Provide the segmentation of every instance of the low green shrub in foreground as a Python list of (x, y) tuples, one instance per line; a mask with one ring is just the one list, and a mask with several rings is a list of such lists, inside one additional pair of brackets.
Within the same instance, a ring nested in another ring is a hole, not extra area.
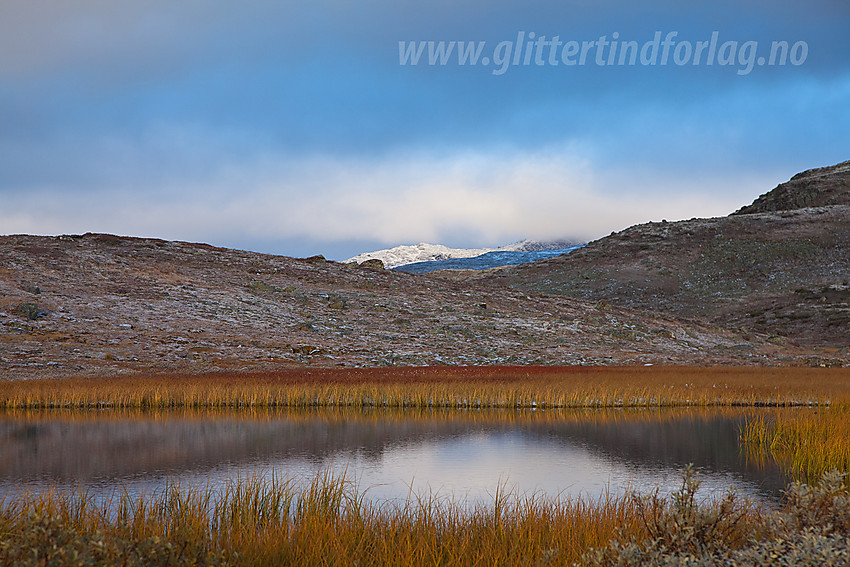
[[(785, 566), (813, 567), (850, 565), (850, 494), (844, 482), (844, 475), (834, 471), (824, 474), (816, 487), (796, 482), (791, 484), (786, 495), (786, 504), (782, 511), (765, 515), (756, 522), (744, 522), (746, 515), (737, 509), (734, 494), (711, 506), (700, 506), (694, 497), (699, 484), (690, 468), (684, 474), (683, 488), (673, 494), (670, 501), (659, 498), (658, 493), (648, 496), (633, 496), (639, 503), (650, 537), (639, 540), (633, 537), (626, 543), (614, 541), (606, 548), (586, 554), (583, 563), (591, 566), (642, 567)], [(752, 533), (745, 541), (741, 539), (746, 530)]]

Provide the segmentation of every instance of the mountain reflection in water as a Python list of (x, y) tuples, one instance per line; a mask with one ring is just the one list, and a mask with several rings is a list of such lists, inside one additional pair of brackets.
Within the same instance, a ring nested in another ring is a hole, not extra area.
[(707, 492), (734, 488), (743, 495), (776, 499), (788, 480), (774, 463), (748, 464), (740, 446), (740, 429), (749, 411), (687, 410), (469, 411), (445, 410), (423, 411), (283, 410), (277, 411), (183, 412), (51, 412), (0, 415), (0, 492), (7, 493), (23, 488), (84, 485), (97, 492), (122, 487), (132, 492), (157, 490), (169, 482), (213, 487), (222, 482), (255, 474), (306, 480), (328, 468), (343, 471), (373, 498), (406, 498), (411, 490), (486, 501), (501, 484), (520, 493), (540, 492), (553, 497), (580, 493), (596, 497), (607, 490), (675, 488), (680, 479), (678, 471), (690, 462), (700, 471)]

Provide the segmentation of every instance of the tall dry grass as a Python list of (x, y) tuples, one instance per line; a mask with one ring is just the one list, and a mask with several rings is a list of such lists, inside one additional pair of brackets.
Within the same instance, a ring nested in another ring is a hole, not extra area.
[(825, 474), (816, 488), (796, 483), (789, 486), (786, 507), (776, 512), (761, 510), (732, 495), (706, 502), (695, 497), (699, 484), (692, 471), (684, 471), (682, 487), (667, 498), (655, 494), (608, 496), (595, 500), (550, 500), (497, 493), (490, 505), (468, 509), (453, 501), (425, 496), (376, 505), (344, 478), (324, 473), (305, 486), (248, 478), (220, 490), (182, 490), (175, 485), (158, 494), (136, 499), (120, 493), (106, 501), (97, 501), (84, 492), (25, 494), (0, 501), (0, 565), (31, 566), (123, 565), (128, 566), (229, 565), (235, 566), (296, 565), (574, 565), (640, 567), (692, 565), (845, 565), (850, 554), (850, 495), (839, 474)]
[(387, 369), (290, 369), (277, 372), (243, 374), (167, 375), (19, 381), (7, 380), (0, 382), (0, 408), (9, 409), (72, 407), (156, 408), (309, 407), (475, 408), (480, 407), (614, 407), (810, 405), (850, 400), (850, 369), (791, 368), (595, 367), (430, 367)]
[[(403, 501), (371, 502), (364, 492), (343, 477), (324, 472), (306, 485), (252, 478), (239, 480), (218, 491), (168, 488), (161, 493), (136, 499), (120, 493), (101, 503), (84, 493), (24, 494), (0, 503), (0, 564), (80, 564), (169, 565), (506, 565), (573, 565), (593, 548), (604, 548), (614, 541), (652, 537), (653, 522), (667, 512), (657, 507), (649, 518), (642, 499), (628, 495), (606, 495), (597, 500), (557, 499), (497, 492), (491, 503), (470, 508), (454, 500), (416, 494)], [(725, 537), (729, 543), (744, 542), (761, 521), (760, 511), (745, 503), (694, 503), (702, 514), (733, 513), (737, 521)]]

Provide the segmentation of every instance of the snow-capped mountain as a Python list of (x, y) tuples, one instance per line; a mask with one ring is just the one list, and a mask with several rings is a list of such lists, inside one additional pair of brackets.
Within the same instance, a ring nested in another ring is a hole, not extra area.
[(476, 257), (490, 252), (509, 251), (529, 252), (552, 249), (560, 249), (575, 246), (583, 243), (577, 241), (563, 240), (543, 242), (527, 240), (496, 248), (480, 248), (470, 249), (450, 248), (443, 245), (423, 243), (412, 245), (404, 245), (382, 250), (360, 254), (345, 261), (348, 262), (361, 262), (371, 259), (380, 259), (387, 269), (414, 263)]

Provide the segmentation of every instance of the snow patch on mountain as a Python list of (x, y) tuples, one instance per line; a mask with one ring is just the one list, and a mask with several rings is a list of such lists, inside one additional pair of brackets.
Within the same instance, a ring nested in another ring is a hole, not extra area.
[(404, 245), (378, 251), (363, 253), (349, 259), (345, 262), (361, 262), (371, 259), (380, 259), (387, 269), (414, 263), (476, 257), (490, 252), (507, 251), (515, 251), (528, 252), (552, 249), (560, 249), (578, 245), (584, 243), (570, 240), (563, 240), (543, 242), (528, 240), (518, 242), (496, 248), (475, 248), (471, 249), (451, 248), (438, 244), (421, 243), (414, 245)]

